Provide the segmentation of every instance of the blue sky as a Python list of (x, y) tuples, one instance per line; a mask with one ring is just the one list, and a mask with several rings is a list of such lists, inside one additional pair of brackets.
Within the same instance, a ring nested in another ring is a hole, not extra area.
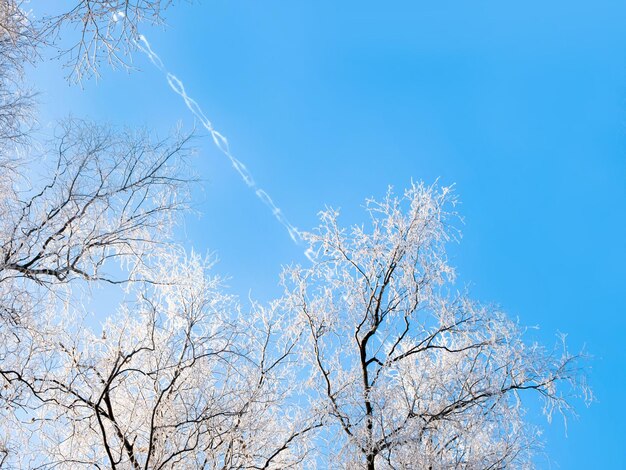
[[(626, 4), (616, 1), (442, 2), (302, 2), (207, 0), (194, 4), (178, 4), (169, 10), (167, 30), (146, 28), (145, 34), (170, 70), (179, 77), (216, 127), (229, 138), (233, 153), (246, 164), (260, 186), (269, 193), (294, 225), (304, 230), (316, 225), (316, 212), (328, 204), (342, 209), (346, 223), (362, 221), (362, 199), (383, 194), (389, 184), (401, 190), (413, 179), (456, 185), (465, 222), (462, 243), (449, 251), (459, 273), (459, 287), (469, 284), (473, 297), (498, 304), (523, 324), (541, 326), (531, 337), (552, 345), (557, 332), (567, 333), (571, 350), (584, 349), (593, 356), (589, 378), (598, 400), (588, 410), (579, 403), (579, 419), (568, 421), (567, 437), (560, 421), (546, 427), (546, 458), (539, 463), (542, 468), (626, 468), (623, 391), (626, 386), (625, 326), (626, 198)], [(233, 290), (265, 300), (279, 293), (277, 279), (281, 264), (306, 261), (301, 251), (205, 136), (199, 139), (194, 165), (204, 182), (194, 199), (202, 217), (189, 217), (184, 233), (190, 246), (219, 253), (219, 271), (230, 276)], [(162, 74), (138, 54), (138, 72), (105, 71), (101, 80), (86, 82), (83, 89), (67, 85), (58, 61), (45, 62), (30, 76), (41, 93), (42, 125), (70, 113), (117, 124), (142, 125), (165, 132), (180, 120), (187, 126), (194, 124), (181, 99), (169, 90)]]

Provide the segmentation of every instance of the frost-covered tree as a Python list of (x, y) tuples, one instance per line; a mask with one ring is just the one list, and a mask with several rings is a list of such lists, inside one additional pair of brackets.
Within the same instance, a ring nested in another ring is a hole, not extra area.
[(306, 417), (296, 406), (295, 370), (292, 356), (299, 334), (285, 334), (284, 319), (273, 304), (266, 308), (257, 305), (243, 315), (233, 296), (226, 295), (219, 279), (209, 276), (207, 263), (194, 254), (189, 257), (170, 250), (162, 253), (153, 267), (141, 267), (145, 277), (158, 278), (158, 283), (142, 284), (132, 302), (126, 302), (97, 329), (84, 323), (71, 311), (40, 324), (27, 367), (19, 378), (29, 386), (27, 399), (20, 401), (20, 411), (6, 415), (2, 429), (7, 462), (19, 468), (118, 468), (141, 469), (211, 468), (230, 469), (255, 468), (291, 468), (309, 462), (305, 434), (319, 425), (317, 420)]
[[(130, 269), (148, 256), (153, 244), (165, 242), (175, 214), (186, 202), (183, 164), (189, 137), (183, 136), (156, 142), (143, 132), (119, 131), (71, 119), (60, 128), (58, 137), (51, 148), (43, 154), (47, 163), (35, 165), (6, 154), (0, 154), (0, 165), (8, 169), (0, 180), (0, 318), (5, 323), (19, 325), (35, 314), (40, 296), (77, 278), (91, 282), (100, 280), (112, 283), (125, 282), (132, 273), (118, 277), (107, 271), (106, 262), (115, 259), (129, 264)], [(47, 175), (38, 182), (37, 169)]]
[(94, 76), (99, 76), (102, 64), (127, 68), (132, 66), (132, 53), (136, 48), (136, 41), (141, 25), (162, 25), (164, 21), (163, 13), (173, 2), (169, 0), (77, 0), (70, 2), (31, 2), (27, 0), (3, 0), (0, 4), (0, 62), (4, 59), (10, 58), (18, 68), (22, 65), (14, 59), (34, 58), (32, 54), (45, 48), (64, 58), (64, 62), (69, 71), (69, 78), (76, 82)]
[[(27, 15), (16, 2), (8, 0), (0, 3), (0, 153), (11, 152), (11, 147), (17, 143), (23, 142), (26, 136), (26, 130), (25, 126), (32, 111), (32, 93), (23, 85), (23, 64), (33, 57), (34, 49), (34, 33)], [(4, 161), (0, 161), (0, 173), (7, 172), (9, 169)]]
[[(74, 81), (98, 73), (102, 62), (128, 67), (141, 23), (161, 23), (163, 9), (172, 2), (156, 0), (75, 1), (67, 5), (10, 0), (0, 3), (0, 422), (0, 466), (14, 468), (286, 468), (305, 464), (308, 454), (305, 435), (320, 424), (316, 417), (305, 416), (296, 405), (293, 354), (299, 335), (286, 327), (276, 305), (254, 305), (244, 313), (232, 297), (225, 294), (218, 279), (208, 276), (206, 264), (196, 256), (186, 257), (172, 244), (171, 231), (178, 212), (186, 206), (188, 176), (184, 168), (190, 136), (178, 134), (163, 141), (139, 131), (120, 131), (74, 119), (62, 123), (50, 145), (38, 142), (31, 130), (34, 119), (33, 94), (26, 88), (23, 65), (51, 48), (64, 57)], [(101, 307), (100, 319), (90, 313), (89, 289), (112, 284), (119, 294), (123, 287), (126, 300)]]
[(329, 209), (321, 213), (321, 224), (314, 232), (303, 235), (310, 244), (309, 252), (314, 261), (310, 267), (291, 267), (284, 272), (288, 305), (298, 316), (307, 337), (302, 359), (307, 363), (311, 392), (324, 412), (326, 428), (318, 442), (324, 460), (336, 468), (433, 468), (523, 468), (531, 465), (530, 455), (539, 435), (524, 419), (524, 397), (531, 392), (543, 398), (548, 418), (555, 411), (569, 411), (569, 398), (586, 390), (580, 379), (577, 360), (563, 347), (552, 350), (524, 342), (522, 328), (494, 307), (482, 305), (451, 289), (455, 273), (446, 260), (445, 244), (458, 233), (453, 229), (455, 200), (449, 189), (412, 185), (400, 198), (389, 192), (382, 201), (367, 200), (368, 225), (343, 228), (338, 223), (338, 212)]
[[(293, 357), (301, 334), (288, 324), (280, 302), (243, 311), (232, 296), (226, 295), (220, 281), (207, 273), (208, 264), (194, 255), (185, 257), (169, 236), (179, 211), (185, 207), (188, 182), (185, 169), (188, 135), (156, 142), (143, 132), (117, 131), (73, 119), (62, 126), (43, 164), (31, 165), (15, 159), (12, 170), (1, 180), (0, 235), (0, 460), (9, 468), (290, 468), (308, 461), (307, 433), (320, 425), (319, 417), (303, 412)], [(101, 285), (126, 292), (124, 301), (103, 306), (100, 318), (93, 315), (85, 288)]]
[[(0, 153), (0, 166), (5, 169), (0, 176), (0, 384), (0, 401), (3, 417), (20, 416), (26, 406), (31, 406), (36, 379), (58, 352), (58, 335), (65, 333), (56, 321), (66, 308), (64, 303), (77, 301), (77, 289), (100, 283), (115, 284), (151, 280), (143, 276), (142, 269), (158, 247), (166, 243), (176, 212), (184, 206), (186, 190), (184, 158), (187, 153), (187, 135), (157, 142), (143, 132), (119, 131), (71, 119), (61, 127), (57, 138), (38, 164), (6, 152)], [(2, 432), (12, 431), (7, 425)]]
[[(89, 51), (91, 70), (95, 71), (102, 55), (114, 57), (131, 47), (130, 36), (122, 31), (135, 28), (147, 16), (158, 22), (161, 2), (101, 2), (81, 1), (52, 13), (39, 10), (28, 1), (7, 0), (0, 3), (0, 337), (0, 364), (2, 379), (14, 384), (30, 354), (29, 333), (38, 333), (36, 322), (45, 320), (53, 300), (65, 295), (71, 282), (79, 278), (87, 282), (125, 282), (133, 277), (132, 270), (150, 254), (152, 245), (166, 241), (173, 216), (185, 201), (185, 176), (180, 164), (187, 152), (188, 136), (179, 135), (167, 140), (156, 140), (144, 132), (118, 131), (76, 120), (68, 120), (60, 125), (51, 145), (42, 144), (32, 131), (35, 121), (34, 96), (26, 84), (24, 64), (35, 61), (44, 47), (54, 47), (55, 35), (62, 29), (80, 29), (82, 39), (98, 46)], [(116, 21), (104, 12), (123, 9), (127, 14), (114, 33), (102, 34), (103, 24)], [(70, 65), (79, 76), (83, 73), (86, 52), (82, 51)], [(19, 397), (19, 390), (5, 385), (0, 401), (13, 401)], [(124, 273), (112, 277), (109, 262), (115, 259), (126, 264)], [(76, 49), (71, 42), (65, 41), (61, 47)]]
[[(370, 225), (341, 229), (336, 211), (324, 211), (319, 229), (304, 235), (312, 265), (284, 270), (285, 295), (273, 303), (243, 308), (208, 271), (209, 263), (176, 247), (171, 236), (178, 212), (186, 206), (188, 175), (184, 169), (189, 136), (179, 134), (163, 141), (139, 131), (120, 131), (74, 119), (61, 124), (51, 144), (37, 143), (33, 133), (33, 95), (24, 84), (23, 65), (49, 46), (65, 57), (74, 81), (97, 73), (102, 63), (127, 66), (142, 22), (159, 23), (170, 0), (84, 0), (44, 7), (19, 0), (6, 0), (0, 6), (0, 468), (205, 468), (220, 469), (313, 468), (497, 468), (529, 466), (538, 434), (524, 419), (524, 397), (532, 392), (544, 400), (546, 414), (570, 411), (570, 397), (587, 392), (578, 369), (577, 357), (569, 354), (562, 343), (554, 350), (524, 341), (524, 330), (496, 308), (480, 304), (451, 289), (454, 273), (446, 259), (445, 244), (456, 235), (451, 191), (415, 184), (399, 199), (389, 193), (383, 201), (367, 201)], [(125, 298), (90, 313), (89, 288), (112, 286)]]
[[(76, 80), (97, 73), (102, 62), (127, 66), (141, 22), (160, 23), (162, 10), (170, 1), (78, 1), (68, 6), (47, 4), (50, 13), (25, 1), (11, 0), (0, 4), (0, 422), (0, 467), (18, 468), (287, 468), (306, 464), (308, 456), (305, 436), (320, 424), (318, 419), (304, 414), (297, 404), (293, 355), (300, 334), (286, 327), (277, 303), (266, 307), (255, 305), (243, 313), (233, 298), (225, 294), (218, 279), (208, 276), (206, 264), (196, 256), (186, 257), (172, 244), (171, 232), (178, 212), (186, 206), (188, 176), (184, 168), (190, 136), (178, 134), (167, 140), (156, 140), (145, 132), (114, 129), (74, 119), (61, 123), (51, 144), (41, 144), (30, 131), (34, 112), (32, 94), (24, 87), (23, 64), (48, 47), (58, 47)], [(117, 306), (113, 299), (96, 318), (90, 310), (90, 289), (110, 284), (127, 299)]]

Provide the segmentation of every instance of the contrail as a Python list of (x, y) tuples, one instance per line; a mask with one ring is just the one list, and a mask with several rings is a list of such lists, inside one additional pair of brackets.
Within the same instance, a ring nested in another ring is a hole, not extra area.
[(273, 201), (266, 191), (258, 186), (246, 166), (231, 153), (227, 138), (215, 129), (197, 102), (186, 93), (183, 83), (176, 76), (169, 72), (160, 58), (152, 49), (148, 41), (144, 35), (139, 35), (135, 43), (139, 50), (144, 53), (157, 68), (165, 74), (169, 87), (184, 100), (185, 104), (190, 111), (201, 123), (204, 128), (210, 133), (215, 145), (230, 161), (232, 165), (247, 186), (254, 191), (255, 195), (270, 209), (274, 217), (287, 231), (294, 243), (299, 244), (302, 240), (300, 233), (296, 227), (291, 224), (281, 210)]

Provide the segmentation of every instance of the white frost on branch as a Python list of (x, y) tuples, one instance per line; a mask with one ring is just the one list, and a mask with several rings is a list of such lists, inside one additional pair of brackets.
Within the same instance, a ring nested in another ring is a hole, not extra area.
[(321, 224), (315, 231), (302, 234), (316, 260), (311, 267), (288, 267), (283, 274), (287, 305), (298, 317), (307, 338), (301, 359), (311, 372), (309, 387), (318, 409), (325, 409), (327, 427), (316, 445), (322, 460), (335, 468), (526, 468), (532, 466), (531, 456), (539, 441), (539, 432), (524, 420), (524, 396), (533, 392), (543, 399), (548, 419), (555, 410), (564, 413), (571, 411), (570, 399), (587, 391), (579, 368), (578, 357), (558, 348), (551, 350), (523, 342), (523, 329), (496, 308), (481, 305), (462, 293), (452, 293), (454, 273), (447, 260), (445, 245), (459, 234), (453, 227), (455, 198), (450, 189), (414, 184), (399, 198), (390, 191), (382, 201), (371, 199), (366, 202), (369, 224), (344, 228), (339, 223), (339, 212), (331, 209), (320, 212)]

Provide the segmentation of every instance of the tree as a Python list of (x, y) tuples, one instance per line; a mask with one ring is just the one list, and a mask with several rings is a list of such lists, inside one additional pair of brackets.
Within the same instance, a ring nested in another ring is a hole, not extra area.
[[(34, 155), (38, 146), (27, 129), (33, 108), (32, 94), (23, 92), (22, 62), (34, 58), (43, 46), (54, 45), (57, 33), (77, 26), (80, 38), (65, 50), (75, 80), (97, 72), (103, 60), (127, 66), (141, 20), (160, 21), (161, 6), (170, 2), (148, 1), (80, 1), (70, 10), (36, 20), (20, 1), (9, 1), (0, 8), (0, 183), (0, 400), (3, 425), (0, 429), (0, 466), (23, 468), (181, 468), (289, 468), (307, 461), (306, 434), (320, 423), (302, 414), (291, 400), (295, 393), (292, 358), (299, 335), (285, 328), (275, 306), (252, 305), (251, 313), (243, 312), (232, 297), (223, 293), (219, 279), (208, 276), (206, 262), (193, 255), (187, 258), (169, 237), (179, 211), (185, 208), (189, 176), (184, 169), (190, 135), (178, 134), (168, 140), (155, 140), (145, 132), (121, 131), (73, 119), (63, 122), (51, 146), (44, 153), (42, 161), (52, 161), (40, 179), (33, 176), (39, 167), (19, 153)], [(128, 298), (106, 316), (101, 332), (80, 296), (84, 286), (105, 284), (124, 287)]]
[(75, 31), (70, 45), (63, 48), (60, 53), (67, 58), (66, 64), (70, 69), (70, 78), (77, 82), (94, 75), (99, 77), (99, 70), (103, 61), (114, 67), (119, 66), (127, 69), (132, 67), (132, 52), (136, 50), (136, 42), (140, 25), (144, 24), (163, 25), (163, 11), (172, 4), (172, 0), (82, 0), (69, 9), (45, 17), (39, 28), (51, 43), (55, 43), (59, 32)]
[[(50, 176), (39, 186), (33, 179), (34, 170), (25, 161), (1, 155), (0, 162), (14, 167), (2, 180), (0, 215), (0, 295), (3, 300), (0, 317), (7, 324), (21, 324), (34, 315), (40, 295), (77, 278), (87, 281), (123, 282), (132, 278), (132, 266), (146, 261), (153, 244), (166, 241), (173, 215), (185, 205), (184, 157), (188, 152), (189, 136), (182, 135), (170, 140), (152, 142), (146, 134), (130, 132), (116, 133), (108, 128), (70, 119), (63, 125), (54, 149), (50, 151), (55, 159)], [(105, 262), (116, 259), (131, 266), (129, 277), (116, 278), (106, 273)], [(30, 172), (28, 179), (23, 172)]]
[[(109, 128), (69, 119), (60, 126), (56, 142), (40, 155), (41, 143), (37, 142), (32, 131), (35, 119), (34, 94), (25, 86), (24, 63), (35, 62), (41, 49), (53, 45), (57, 32), (79, 24), (82, 30), (81, 39), (97, 46), (74, 57), (73, 68), (82, 76), (87, 53), (93, 73), (104, 53), (116, 57), (119, 49), (128, 50), (130, 37), (122, 32), (135, 27), (145, 16), (146, 9), (152, 8), (152, 19), (158, 22), (159, 2), (79, 2), (68, 12), (38, 16), (22, 0), (6, 0), (0, 6), (0, 315), (2, 343), (0, 350), (3, 373), (13, 370), (11, 382), (19, 372), (19, 351), (26, 352), (24, 332), (37, 330), (31, 322), (49, 309), (51, 300), (73, 280), (119, 282), (128, 281), (130, 277), (115, 280), (105, 273), (105, 262), (116, 259), (129, 264), (141, 263), (150, 251), (150, 245), (166, 241), (172, 217), (185, 203), (185, 175), (180, 164), (188, 152), (189, 136), (180, 134), (169, 140), (155, 141), (144, 132), (115, 132)], [(104, 9), (123, 8), (130, 14), (116, 31), (103, 36), (101, 32), (105, 22), (114, 22), (105, 16)], [(46, 169), (53, 174), (39, 185), (33, 176), (37, 166), (30, 160), (35, 156), (54, 160), (54, 164)], [(14, 399), (17, 395), (5, 392), (0, 399)]]
[[(0, 7), (0, 150), (4, 154), (10, 149), (10, 145), (23, 141), (26, 133), (23, 126), (30, 116), (32, 108), (32, 93), (22, 86), (23, 64), (33, 57), (34, 33), (26, 14), (15, 1), (5, 1)], [(6, 168), (4, 162), (0, 162), (0, 168)]]
[[(47, 46), (56, 46), (59, 32), (76, 29), (62, 50), (75, 80), (97, 73), (102, 62), (126, 66), (142, 21), (158, 22), (169, 1), (83, 0), (67, 10), (36, 17), (18, 0), (9, 0), (0, 5), (0, 417), (0, 465), (15, 468), (308, 468), (319, 465), (347, 468), (496, 468), (528, 466), (538, 435), (524, 420), (523, 398), (533, 392), (543, 398), (547, 415), (570, 411), (572, 396), (587, 392), (576, 357), (562, 347), (551, 350), (524, 341), (523, 329), (493, 306), (484, 306), (451, 289), (455, 273), (446, 260), (445, 245), (457, 235), (452, 226), (454, 200), (449, 189), (413, 185), (402, 197), (366, 202), (372, 226), (340, 229), (337, 211), (324, 211), (319, 229), (306, 235), (312, 265), (285, 269), (285, 296), (265, 306), (253, 302), (246, 310), (209, 271), (212, 263), (177, 247), (171, 235), (179, 212), (186, 207), (190, 178), (185, 164), (190, 136), (179, 133), (163, 141), (140, 131), (122, 131), (73, 119), (62, 123), (51, 145), (41, 148), (31, 131), (34, 113), (33, 94), (24, 86), (22, 65)], [(90, 287), (112, 286), (126, 296), (97, 323), (82, 296)], [(44, 163), (37, 165), (24, 156), (42, 154)], [(43, 177), (33, 176), (41, 165), (47, 168)]]
[[(53, 171), (40, 182), (30, 177), (31, 188), (20, 174), (29, 168), (22, 160), (6, 180), (0, 208), (0, 400), (3, 425), (0, 431), (0, 457), (5, 464), (17, 468), (193, 468), (291, 468), (308, 459), (307, 433), (320, 425), (316, 416), (306, 416), (298, 405), (293, 357), (299, 337), (280, 312), (280, 302), (264, 307), (254, 304), (250, 312), (242, 312), (234, 297), (224, 294), (219, 279), (207, 275), (208, 263), (193, 255), (186, 257), (169, 236), (178, 212), (185, 208), (189, 177), (185, 168), (189, 135), (155, 142), (142, 132), (120, 131), (71, 119), (62, 126), (53, 148)], [(87, 310), (81, 286), (103, 284), (124, 287), (128, 298), (104, 318), (101, 330)]]
[(311, 267), (293, 267), (284, 272), (288, 303), (307, 332), (307, 345), (303, 353), (311, 375), (311, 389), (325, 410), (328, 437), (323, 453), (336, 468), (502, 468), (531, 466), (530, 455), (538, 436), (524, 420), (523, 397), (530, 391), (542, 396), (548, 418), (555, 411), (570, 411), (570, 397), (586, 389), (581, 381), (576, 357), (564, 349), (550, 351), (538, 345), (525, 345), (522, 328), (493, 307), (480, 305), (463, 294), (450, 292), (455, 273), (446, 260), (445, 244), (456, 236), (451, 224), (455, 200), (450, 189), (413, 185), (398, 199), (390, 191), (382, 201), (368, 200), (366, 206), (371, 226), (339, 227), (338, 212), (329, 209), (321, 213), (321, 226), (306, 235), (314, 262)]
[(144, 133), (121, 131), (70, 119), (60, 129), (60, 135), (50, 151), (53, 161), (50, 174), (39, 185), (33, 167), (24, 159), (1, 153), (0, 162), (11, 168), (0, 182), (0, 358), (1, 402), (4, 416), (20, 413), (31, 403), (39, 374), (58, 353), (57, 336), (62, 333), (56, 319), (68, 308), (62, 303), (76, 299), (76, 289), (82, 285), (100, 282), (113, 284), (150, 279), (142, 277), (142, 269), (158, 246), (168, 242), (168, 233), (177, 211), (184, 208), (186, 187), (184, 163), (189, 135), (155, 142)]
[(70, 72), (68, 78), (77, 83), (94, 76), (98, 77), (103, 63), (116, 67), (132, 68), (132, 53), (136, 48), (136, 41), (142, 24), (163, 25), (163, 12), (172, 4), (172, 0), (82, 0), (60, 7), (48, 4), (43, 8), (40, 4), (33, 8), (27, 0), (5, 0), (0, 7), (0, 61), (9, 59), (14, 68), (21, 69), (20, 60), (34, 58), (33, 53), (44, 47), (55, 51), (57, 55), (63, 57)]
[(68, 311), (67, 318), (40, 324), (37, 346), (31, 350), (29, 362), (37, 364), (19, 376), (32, 393), (20, 404), (29, 420), (18, 414), (11, 415), (11, 434), (6, 437), (7, 461), (21, 468), (128, 468), (134, 469), (193, 468), (292, 468), (308, 457), (304, 434), (318, 424), (299, 415), (289, 401), (297, 388), (292, 387), (294, 370), (290, 363), (297, 336), (281, 334), (281, 319), (272, 308), (256, 306), (252, 314), (242, 315), (233, 297), (224, 294), (219, 279), (208, 275), (209, 264), (196, 255), (185, 257), (176, 251), (165, 252), (145, 276), (160, 278), (159, 284), (141, 284), (135, 301), (125, 303), (104, 322), (101, 333), (78, 321), (76, 315)]

